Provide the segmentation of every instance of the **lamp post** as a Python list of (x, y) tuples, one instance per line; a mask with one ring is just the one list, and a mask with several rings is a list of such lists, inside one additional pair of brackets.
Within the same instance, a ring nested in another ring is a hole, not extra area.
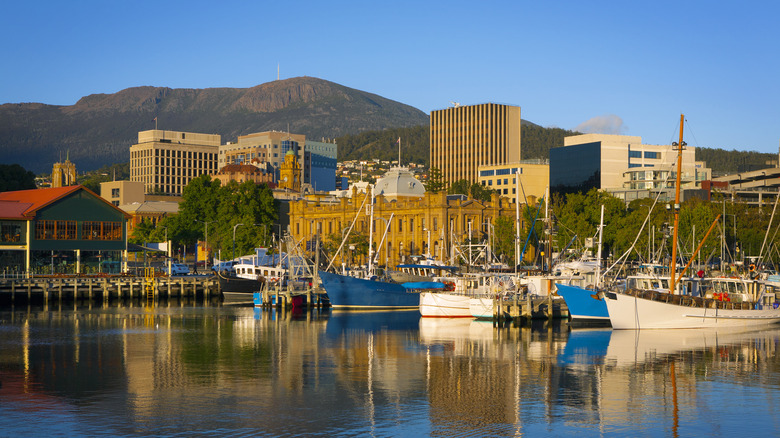
[[(206, 260), (204, 260), (204, 268), (208, 268), (209, 251), (208, 238), (208, 224), (213, 223), (215, 223), (215, 221), (207, 222), (209, 221), (200, 221), (196, 219), (194, 221), (198, 223), (202, 223), (205, 224), (205, 236)], [(197, 260), (196, 259), (196, 264), (197, 264)]]
[(427, 232), (427, 241), (426, 256), (429, 258), (431, 258), (431, 252), (430, 248), (431, 240), (431, 230), (426, 228), (423, 228), (423, 231)]
[(238, 223), (234, 225), (233, 230), (233, 255), (232, 260), (235, 260), (235, 237), (236, 229), (238, 226), (242, 226), (245, 224), (241, 223)]

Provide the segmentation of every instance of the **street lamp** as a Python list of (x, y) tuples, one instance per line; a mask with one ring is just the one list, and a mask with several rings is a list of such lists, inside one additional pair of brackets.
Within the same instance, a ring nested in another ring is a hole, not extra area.
[(235, 237), (236, 229), (238, 226), (242, 226), (245, 224), (241, 223), (238, 223), (234, 225), (233, 230), (233, 255), (232, 260), (235, 260)]
[(431, 230), (426, 228), (423, 228), (423, 231), (427, 232), (427, 254), (426, 254), (428, 258), (431, 258), (431, 252), (430, 248), (431, 240)]
[(208, 221), (200, 221), (196, 219), (193, 220), (196, 222), (205, 224), (205, 241), (206, 255), (206, 259), (204, 262), (204, 268), (208, 268), (209, 251), (208, 238), (208, 224), (210, 223), (214, 223), (217, 221), (206, 222)]

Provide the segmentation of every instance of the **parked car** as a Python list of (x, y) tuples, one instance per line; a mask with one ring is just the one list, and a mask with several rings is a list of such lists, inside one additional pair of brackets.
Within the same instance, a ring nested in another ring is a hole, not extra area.
[(190, 272), (189, 268), (185, 265), (180, 263), (171, 263), (170, 271), (169, 275), (188, 275)]
[(238, 263), (237, 261), (225, 261), (217, 264), (211, 267), (212, 271), (216, 272), (231, 271), (232, 267)]

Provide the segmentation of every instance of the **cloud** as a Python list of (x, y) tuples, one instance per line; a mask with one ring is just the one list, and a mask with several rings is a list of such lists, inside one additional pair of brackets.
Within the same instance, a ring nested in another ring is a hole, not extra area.
[(610, 134), (621, 135), (625, 132), (627, 128), (620, 117), (615, 115), (604, 115), (600, 116), (594, 117), (580, 124), (574, 128), (574, 131), (585, 133)]

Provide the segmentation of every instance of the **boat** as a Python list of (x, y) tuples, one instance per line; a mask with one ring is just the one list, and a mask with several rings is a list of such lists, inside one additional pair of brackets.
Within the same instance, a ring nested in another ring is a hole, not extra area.
[(460, 276), (450, 277), (435, 277), (435, 280), (446, 285), (445, 290), (441, 291), (436, 290), (424, 291), (420, 292), (420, 312), (423, 317), (467, 317), (487, 319), (493, 317), (493, 301), (497, 298), (505, 298), (516, 295), (520, 287), (519, 282), (513, 275), (492, 273), (467, 273)]
[(322, 270), (318, 272), (320, 281), (327, 294), (331, 307), (335, 309), (415, 309), (419, 307), (420, 294), (413, 288), (406, 288), (404, 284), (383, 280), (375, 277), (361, 278), (353, 276), (333, 273)]
[[(676, 274), (677, 262), (677, 241), (679, 221), (681, 165), (682, 159), (684, 114), (681, 115), (679, 143), (674, 143), (678, 150), (675, 193), (672, 253), (668, 286), (657, 290), (649, 290), (627, 285), (624, 291), (608, 290), (604, 294), (612, 328), (617, 330), (705, 328), (736, 327), (745, 328), (780, 323), (780, 304), (776, 299), (778, 288), (767, 282), (759, 282), (742, 292), (721, 292), (716, 297), (715, 292), (698, 296), (687, 294), (679, 287), (681, 282)], [(715, 279), (716, 284), (726, 279)], [(719, 214), (712, 226), (719, 220)]]
[(407, 264), (398, 264), (395, 269), (387, 271), (388, 276), (394, 281), (400, 283), (423, 281), (427, 281), (434, 277), (446, 276), (453, 274), (460, 269), (455, 266), (449, 266), (428, 258), (417, 263)]
[(240, 263), (233, 266), (230, 271), (217, 271), (219, 286), (225, 300), (244, 299), (251, 299), (254, 293), (263, 290), (266, 284), (266, 277), (262, 275), (261, 268), (252, 264), (244, 263)]

